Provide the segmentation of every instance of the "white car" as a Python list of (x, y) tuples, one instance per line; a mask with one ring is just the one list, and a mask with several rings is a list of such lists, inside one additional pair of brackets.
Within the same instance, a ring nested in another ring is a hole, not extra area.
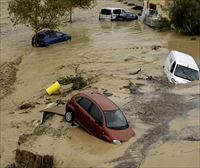
[(176, 84), (184, 84), (195, 80), (199, 80), (199, 69), (197, 65), (192, 56), (189, 55), (178, 51), (174, 51), (174, 50), (170, 52), (166, 59), (164, 66), (164, 71), (166, 74), (170, 82)]
[(99, 20), (103, 20), (101, 19), (107, 20), (112, 20), (110, 21), (115, 20), (116, 20), (117, 16), (123, 13), (125, 13), (125, 10), (121, 8), (103, 7), (105, 8), (101, 8), (101, 10), (99, 14)]

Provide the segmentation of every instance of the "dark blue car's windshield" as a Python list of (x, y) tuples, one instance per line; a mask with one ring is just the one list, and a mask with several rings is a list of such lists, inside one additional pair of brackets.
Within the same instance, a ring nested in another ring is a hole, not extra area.
[(129, 16), (133, 16), (133, 14), (131, 13), (125, 13)]
[(106, 126), (109, 128), (117, 130), (124, 129), (128, 128), (129, 126), (125, 117), (121, 110), (117, 109), (119, 110), (107, 111), (105, 111)]

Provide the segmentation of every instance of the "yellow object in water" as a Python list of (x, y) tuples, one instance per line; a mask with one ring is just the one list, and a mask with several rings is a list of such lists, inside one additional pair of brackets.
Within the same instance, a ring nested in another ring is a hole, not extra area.
[(46, 92), (50, 95), (51, 95), (56, 92), (61, 88), (60, 84), (57, 82), (59, 81), (56, 82), (46, 89)]

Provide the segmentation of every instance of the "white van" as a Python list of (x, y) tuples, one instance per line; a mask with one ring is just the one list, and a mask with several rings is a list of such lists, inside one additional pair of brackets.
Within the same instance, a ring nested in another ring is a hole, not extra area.
[(175, 51), (171, 51), (166, 59), (164, 66), (164, 71), (166, 74), (170, 82), (174, 83), (175, 84), (184, 84), (195, 80), (199, 80), (199, 70), (197, 65), (192, 56), (186, 54), (181, 52)]
[(109, 20), (113, 21), (111, 20), (116, 20), (117, 16), (123, 13), (125, 13), (125, 10), (121, 8), (117, 8), (105, 7), (106, 8), (102, 8), (99, 14), (99, 20), (106, 19), (104, 20)]

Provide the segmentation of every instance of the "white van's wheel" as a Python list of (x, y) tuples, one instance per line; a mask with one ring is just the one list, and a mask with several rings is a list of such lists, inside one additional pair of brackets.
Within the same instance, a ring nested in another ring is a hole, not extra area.
[(68, 109), (67, 109), (65, 113), (65, 118), (66, 122), (70, 122), (69, 123), (73, 122), (74, 118), (74, 112)]

